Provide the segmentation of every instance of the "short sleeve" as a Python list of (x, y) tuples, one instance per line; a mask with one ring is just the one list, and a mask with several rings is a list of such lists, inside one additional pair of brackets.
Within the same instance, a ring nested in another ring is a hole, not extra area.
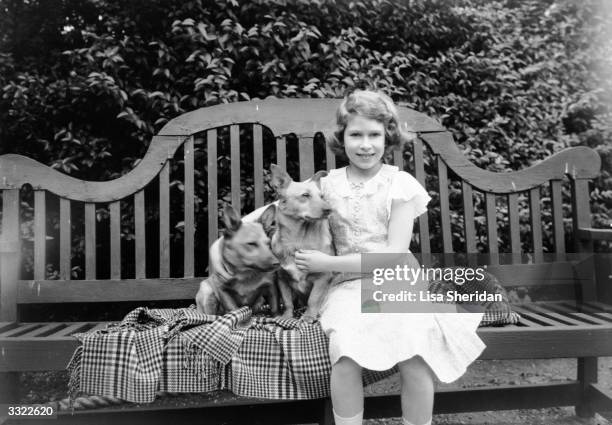
[(403, 171), (398, 171), (393, 177), (389, 193), (388, 202), (389, 212), (391, 207), (391, 203), (395, 200), (410, 202), (414, 204), (414, 217), (417, 217), (427, 211), (427, 205), (431, 199), (431, 198), (425, 189), (413, 176), (408, 173)]

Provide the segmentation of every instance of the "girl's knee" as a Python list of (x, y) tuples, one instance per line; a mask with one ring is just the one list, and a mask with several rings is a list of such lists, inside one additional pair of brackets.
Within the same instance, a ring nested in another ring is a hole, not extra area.
[(434, 382), (434, 376), (433, 372), (424, 360), (420, 356), (416, 356), (401, 362), (398, 365), (400, 376), (403, 381), (425, 383)]
[(332, 370), (337, 373), (349, 374), (353, 374), (358, 373), (360, 374), (362, 369), (360, 365), (350, 358), (348, 357), (342, 357), (332, 366)]

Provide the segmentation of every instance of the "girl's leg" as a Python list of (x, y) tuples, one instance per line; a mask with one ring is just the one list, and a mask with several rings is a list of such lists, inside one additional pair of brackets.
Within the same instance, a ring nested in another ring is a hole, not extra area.
[(431, 421), (433, 409), (434, 391), (434, 384), (433, 373), (429, 367), (419, 355), (398, 364), (401, 380), (401, 402), (404, 424), (411, 425), (430, 425)]
[(364, 399), (361, 366), (348, 357), (342, 357), (332, 366), (330, 388), (335, 421), (336, 425), (361, 425), (363, 416), (363, 409)]

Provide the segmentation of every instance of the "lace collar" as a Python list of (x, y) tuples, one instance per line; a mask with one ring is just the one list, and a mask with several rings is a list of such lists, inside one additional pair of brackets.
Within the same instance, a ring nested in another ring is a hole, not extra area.
[(346, 197), (354, 195), (356, 192), (369, 195), (378, 192), (381, 187), (388, 186), (391, 182), (394, 173), (398, 171), (398, 167), (386, 164), (383, 164), (377, 174), (370, 179), (364, 182), (354, 183), (349, 182), (347, 175), (347, 167), (343, 167), (338, 169), (330, 170), (328, 178), (332, 188), (341, 196)]

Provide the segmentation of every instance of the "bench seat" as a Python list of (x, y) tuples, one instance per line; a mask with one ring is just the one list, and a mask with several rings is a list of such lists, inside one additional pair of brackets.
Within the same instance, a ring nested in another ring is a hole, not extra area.
[[(477, 332), (487, 346), (480, 358), (487, 359), (566, 358), (588, 356), (612, 356), (612, 306), (594, 301), (577, 305), (574, 301), (555, 301), (553, 302), (539, 302), (512, 306), (523, 317), (518, 325), (507, 325), (500, 327), (481, 327)], [(25, 323), (0, 323), (0, 349), (4, 360), (0, 365), (0, 372), (9, 371), (4, 365), (11, 364), (11, 370), (15, 371), (16, 364), (19, 371), (64, 370), (78, 344), (71, 334), (104, 328), (109, 322), (81, 322)], [(598, 345), (591, 346), (587, 343), (594, 340), (600, 341)]]

